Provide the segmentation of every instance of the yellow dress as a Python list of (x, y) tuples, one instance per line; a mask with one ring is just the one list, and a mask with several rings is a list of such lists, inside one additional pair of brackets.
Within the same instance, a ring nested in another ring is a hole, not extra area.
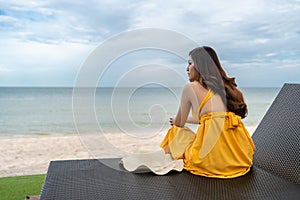
[[(161, 144), (162, 149), (167, 145), (169, 145), (171, 155), (175, 159), (183, 159), (184, 163), (184, 169), (194, 174), (208, 177), (221, 178), (234, 178), (246, 174), (250, 169), (255, 148), (252, 139), (241, 120), (240, 116), (236, 115), (232, 112), (213, 112), (202, 115), (200, 119), (196, 113), (192, 112), (193, 116), (201, 122), (196, 134), (186, 126), (182, 128), (174, 125), (169, 129), (167, 134)], [(198, 114), (206, 102), (213, 96), (213, 92), (209, 91), (201, 103), (198, 109)]]

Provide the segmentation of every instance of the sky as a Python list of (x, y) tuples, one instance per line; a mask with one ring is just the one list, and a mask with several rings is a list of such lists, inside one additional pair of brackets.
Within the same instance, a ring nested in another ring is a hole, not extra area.
[[(285, 83), (300, 83), (300, 0), (243, 0), (213, 1), (209, 0), (165, 1), (152, 0), (148, 1), (134, 0), (120, 1), (108, 0), (74, 1), (58, 0), (25, 1), (20, 0), (8, 1), (0, 0), (0, 86), (70, 87), (74, 86), (83, 64), (95, 49), (100, 46), (106, 41), (128, 31), (146, 28), (164, 29), (176, 32), (191, 39), (201, 46), (211, 46), (216, 50), (222, 64), (229, 76), (235, 77), (239, 87), (280, 87)], [(99, 86), (115, 86), (121, 83), (127, 87), (136, 82), (140, 83), (146, 76), (149, 81), (152, 76), (155, 83), (158, 79), (163, 79), (173, 83), (172, 76), (168, 76), (168, 68), (176, 68), (178, 73), (186, 77), (185, 70), (189, 53), (186, 51), (186, 59), (179, 59), (169, 53), (156, 50), (144, 49), (122, 56), (112, 63), (108, 70), (99, 79)], [(136, 73), (124, 78), (124, 74), (140, 66)], [(151, 68), (151, 63), (157, 64)], [(149, 70), (155, 71), (149, 74)]]

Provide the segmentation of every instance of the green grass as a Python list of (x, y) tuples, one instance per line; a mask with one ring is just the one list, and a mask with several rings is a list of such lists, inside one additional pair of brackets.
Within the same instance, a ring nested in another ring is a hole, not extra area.
[(22, 176), (10, 177), (0, 178), (0, 199), (7, 200), (24, 200), (26, 196), (28, 196), (39, 195), (41, 191), (44, 181), (45, 177), (45, 175), (33, 175), (29, 176)]

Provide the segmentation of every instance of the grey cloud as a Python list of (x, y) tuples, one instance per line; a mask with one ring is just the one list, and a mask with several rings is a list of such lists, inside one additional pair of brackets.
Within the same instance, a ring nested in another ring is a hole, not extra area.
[[(137, 1), (111, 1), (107, 0), (97, 1), (71, 1), (50, 0), (30, 3), (19, 1), (14, 3), (8, 2), (0, 2), (0, 34), (1, 40), (10, 39), (24, 43), (28, 42), (52, 44), (58, 47), (76, 43), (91, 46), (95, 46), (121, 32), (137, 28), (151, 27), (167, 29), (176, 31), (194, 40), (200, 45), (206, 45), (214, 47), (220, 57), (221, 61), (228, 70), (237, 77), (242, 76), (241, 83), (246, 85), (253, 83), (263, 85), (269, 81), (259, 78), (263, 74), (269, 73), (273, 68), (286, 69), (286, 74), (299, 74), (297, 67), (292, 67), (299, 61), (300, 31), (299, 25), (300, 17), (300, 1), (292, 0), (281, 1), (277, 0), (255, 0), (235, 1), (231, 0), (217, 3), (210, 1), (189, 1), (182, 3), (178, 1), (166, 1), (162, 2), (154, 0), (145, 2)], [(162, 55), (162, 59), (144, 56), (140, 61), (148, 62), (152, 59), (167, 65), (182, 66), (182, 62)], [(22, 58), (22, 55), (15, 55), (12, 61), (5, 57), (0, 64), (9, 66)], [(278, 82), (289, 78), (277, 69), (272, 74)], [(61, 53), (70, 58), (67, 64), (73, 63), (72, 56), (71, 49)], [(42, 55), (38, 54), (27, 59), (34, 60), (43, 58), (48, 59), (46, 55)], [(4, 45), (0, 51), (1, 55), (7, 55), (2, 52), (15, 49)], [(126, 61), (131, 64), (130, 57)], [(254, 72), (253, 68), (260, 68)], [(48, 60), (50, 66), (52, 61)], [(176, 44), (180, 46), (185, 44)], [(247, 76), (250, 72), (251, 76)]]

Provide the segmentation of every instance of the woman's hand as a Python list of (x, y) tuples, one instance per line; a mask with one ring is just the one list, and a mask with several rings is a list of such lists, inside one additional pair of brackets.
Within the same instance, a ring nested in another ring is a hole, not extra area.
[(173, 126), (174, 118), (172, 116), (170, 119), (169, 117), (169, 122), (171, 126)]

